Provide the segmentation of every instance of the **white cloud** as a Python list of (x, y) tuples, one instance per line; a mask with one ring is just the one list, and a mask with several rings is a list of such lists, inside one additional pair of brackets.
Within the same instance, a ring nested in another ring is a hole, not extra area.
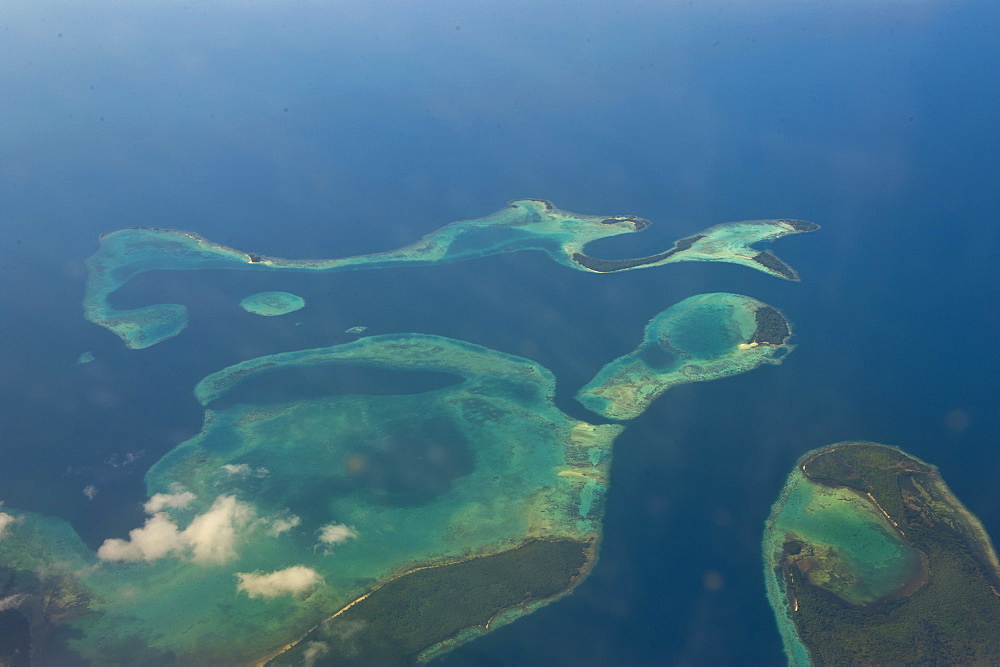
[(330, 546), (340, 544), (350, 539), (359, 537), (355, 529), (344, 524), (331, 523), (321, 527), (319, 531), (319, 539), (320, 543)]
[(322, 582), (322, 578), (315, 570), (301, 565), (297, 565), (281, 570), (265, 574), (259, 572), (247, 573), (235, 573), (238, 579), (237, 590), (246, 592), (250, 598), (262, 597), (271, 598), (281, 595), (305, 596), (311, 593)]
[(301, 518), (294, 514), (286, 513), (271, 520), (271, 524), (267, 534), (270, 536), (275, 537), (296, 527), (301, 524)]
[(253, 510), (250, 505), (240, 502), (233, 496), (218, 496), (209, 511), (196, 517), (184, 532), (184, 536), (192, 548), (194, 561), (222, 563), (235, 556), (235, 547), (239, 530), (247, 525), (253, 517)]
[[(218, 496), (208, 511), (195, 517), (183, 532), (166, 512), (155, 512), (142, 527), (130, 531), (128, 540), (114, 538), (106, 540), (98, 550), (98, 557), (104, 560), (127, 561), (152, 561), (172, 554), (180, 557), (189, 553), (195, 562), (208, 563), (222, 563), (232, 559), (236, 554), (236, 546), (240, 532), (248, 526), (254, 516), (253, 508), (248, 504), (240, 502), (233, 496)], [(163, 507), (177, 507), (173, 502), (182, 502), (185, 507), (195, 496), (182, 501), (175, 498), (186, 494), (158, 494), (146, 504), (147, 510)], [(172, 500), (156, 500), (159, 495)]]
[(156, 514), (166, 508), (184, 509), (196, 498), (195, 494), (185, 491), (171, 494), (159, 493), (153, 495), (144, 505), (144, 509), (147, 514)]
[(0, 598), (0, 611), (4, 611), (18, 608), (23, 601), (27, 598), (27, 594), (14, 594), (6, 597)]
[(106, 463), (116, 468), (128, 466), (138, 460), (144, 452), (141, 451), (139, 452), (126, 452), (122, 455), (116, 454), (110, 457), (106, 461)]
[(321, 632), (324, 636), (337, 639), (339, 643), (343, 644), (348, 642), (357, 634), (367, 627), (368, 622), (364, 620), (346, 620), (341, 617), (333, 617), (323, 622), (320, 627)]
[(18, 520), (17, 518), (9, 514), (0, 511), (0, 539), (4, 536), (10, 526)]
[(94, 485), (88, 485), (83, 489), (83, 493), (89, 500), (93, 500), (96, 495), (97, 495), (98, 491), (97, 487)]
[(313, 667), (317, 658), (324, 656), (329, 652), (329, 645), (323, 642), (315, 641), (311, 641), (306, 644), (306, 647), (303, 652), (303, 661), (304, 667)]
[(244, 478), (253, 477), (262, 478), (268, 476), (270, 471), (266, 467), (261, 467), (254, 469), (248, 464), (245, 463), (241, 464), (226, 464), (222, 466), (223, 470), (233, 476)]
[(134, 561), (150, 561), (159, 559), (173, 552), (182, 551), (186, 544), (177, 526), (166, 513), (158, 512), (148, 519), (142, 528), (133, 529), (129, 534), (129, 540), (115, 538), (106, 540), (98, 550), (98, 557), (103, 560)]

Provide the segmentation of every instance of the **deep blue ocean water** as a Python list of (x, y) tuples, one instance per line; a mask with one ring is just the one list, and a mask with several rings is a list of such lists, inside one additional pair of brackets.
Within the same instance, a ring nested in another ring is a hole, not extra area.
[[(1000, 540), (1000, 356), (997, 351), (1000, 290), (1000, 143), (996, 122), (1000, 96), (1000, 6), (993, 2), (624, 2), (278, 2), (39, 4), (14, 0), (0, 6), (0, 498), (9, 506), (65, 517), (93, 547), (142, 523), (143, 473), (161, 455), (200, 430), (202, 413), (190, 390), (206, 374), (251, 356), (347, 341), (346, 328), (446, 335), (536, 359), (559, 377), (559, 405), (576, 417), (589, 418), (571, 397), (607, 361), (634, 348), (650, 317), (690, 294), (713, 291), (741, 292), (777, 307), (793, 322), (798, 347), (781, 365), (669, 391), (617, 440), (600, 563), (573, 595), (445, 657), (450, 664), (765, 664), (782, 662), (780, 642), (764, 594), (758, 546), (764, 519), (795, 459), (810, 449), (849, 438), (891, 443), (938, 466), (952, 489)], [(772, 249), (801, 273), (802, 283), (787, 283), (734, 265), (689, 263), (603, 276), (571, 271), (533, 251), (446, 266), (318, 275), (212, 272), (147, 274), (116, 295), (119, 304), (187, 303), (192, 323), (181, 336), (138, 352), (81, 317), (84, 264), (102, 232), (134, 225), (186, 229), (242, 250), (284, 257), (334, 257), (397, 248), (453, 220), (480, 217), (522, 197), (538, 197), (583, 214), (637, 214), (655, 223), (648, 231), (588, 247), (595, 257), (650, 255), (709, 225), (746, 218), (801, 218), (822, 224), (820, 232), (779, 240)], [(254, 318), (235, 306), (243, 296), (271, 288), (305, 296), (307, 309), (281, 318)], [(97, 361), (75, 365), (86, 349)]]

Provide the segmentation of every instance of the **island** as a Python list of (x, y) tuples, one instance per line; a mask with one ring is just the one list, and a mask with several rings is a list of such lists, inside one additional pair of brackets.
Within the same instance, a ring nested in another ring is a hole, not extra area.
[(1000, 565), (991, 541), (978, 519), (952, 494), (935, 467), (896, 448), (869, 442), (843, 442), (806, 453), (796, 464), (768, 518), (763, 539), (764, 573), (768, 594), (790, 664), (1000, 664)]
[(245, 311), (263, 316), (278, 316), (302, 309), (305, 305), (304, 299), (291, 293), (279, 291), (268, 291), (254, 294), (241, 300), (240, 305)]
[(719, 224), (676, 242), (671, 249), (643, 258), (627, 260), (601, 260), (584, 254), (585, 246), (596, 240), (644, 230), (652, 223), (636, 216), (595, 216), (564, 212), (545, 200), (523, 199), (510, 202), (504, 209), (482, 218), (455, 222), (438, 229), (414, 244), (386, 252), (332, 259), (299, 260), (278, 258), (237, 250), (210, 241), (191, 232), (157, 228), (129, 228), (102, 234), (98, 251), (87, 259), (88, 275), (84, 300), (85, 318), (115, 333), (132, 349), (144, 349), (179, 334), (187, 324), (187, 308), (181, 304), (157, 304), (121, 310), (112, 306), (109, 297), (134, 277), (147, 271), (217, 269), (279, 271), (329, 271), (375, 269), (401, 265), (424, 266), (474, 259), (505, 252), (539, 249), (564, 266), (580, 271), (606, 273), (645, 268), (683, 261), (729, 262), (746, 266), (786, 280), (798, 280), (797, 272), (768, 250), (755, 249), (756, 244), (769, 243), (786, 235), (815, 231), (820, 226), (803, 220), (754, 220)]
[[(37, 664), (289, 664), (342, 663), (389, 664), (425, 662), (569, 594), (589, 573), (597, 561), (613, 442), (626, 426), (573, 419), (555, 406), (555, 376), (536, 362), (454, 339), (422, 334), (385, 334), (336, 345), (261, 356), (222, 369), (198, 382), (193, 393), (206, 409), (202, 431), (166, 454), (146, 472), (145, 521), (126, 535), (108, 539), (93, 553), (63, 520), (4, 507), (0, 519), (0, 592), (16, 611), (11, 623), (29, 625), (31, 657)], [(457, 382), (417, 394), (332, 394), (274, 403), (243, 392), (237, 401), (222, 400), (253, 382), (283, 383), (286, 371), (339, 365), (450, 374)], [(685, 319), (712, 347), (676, 342), (685, 353), (695, 352), (710, 366), (712, 355), (729, 355), (734, 330), (749, 351), (783, 340), (775, 310), (742, 296), (713, 294), (692, 298), (661, 315), (713, 310), (713, 315)], [(672, 382), (703, 380), (755, 367), (725, 362), (726, 372), (679, 375)], [(747, 326), (747, 313), (762, 312), (757, 326)], [(587, 386), (598, 395), (603, 390), (596, 379)]]
[(710, 293), (690, 297), (660, 313), (647, 324), (641, 345), (635, 350), (605, 365), (577, 395), (577, 400), (588, 409), (609, 419), (628, 420), (642, 414), (652, 402), (670, 388), (682, 383), (711, 380), (745, 372), (766, 363), (777, 365), (794, 346), (787, 343), (792, 333), (787, 320), (774, 308), (747, 296), (725, 293)]
[[(226, 368), (200, 382), (195, 394), (208, 406), (203, 432), (169, 452), (147, 472), (146, 523), (90, 552), (63, 521), (3, 508), (10, 518), (0, 548), (5, 580), (22, 582), (6, 594), (26, 597), (20, 607), (32, 623), (32, 658), (43, 664), (252, 663), (277, 657), (307, 636), (313, 648), (324, 642), (331, 654), (359, 649), (372, 660), (414, 661), (438, 654), (567, 594), (589, 571), (596, 559), (612, 443), (623, 426), (589, 424), (566, 416), (554, 406), (555, 378), (537, 363), (456, 340), (417, 334), (371, 336), (343, 345), (271, 355)], [(278, 404), (245, 402), (213, 411), (212, 402), (258, 373), (279, 384), (283, 368), (344, 364), (451, 373), (462, 381), (442, 389), (407, 395), (333, 395)], [(335, 640), (345, 623), (358, 629), (348, 642)]]

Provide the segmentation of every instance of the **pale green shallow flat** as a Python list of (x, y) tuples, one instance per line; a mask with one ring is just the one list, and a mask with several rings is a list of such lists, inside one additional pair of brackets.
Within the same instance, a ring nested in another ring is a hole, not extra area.
[[(46, 648), (54, 662), (65, 652), (99, 663), (154, 661), (170, 656), (179, 662), (243, 663), (278, 653), (332, 614), (372, 590), (373, 586), (415, 569), (509, 551), (535, 541), (576, 543), (578, 580), (595, 559), (613, 438), (624, 428), (617, 425), (593, 425), (567, 417), (553, 406), (554, 377), (536, 363), (451, 339), (413, 334), (374, 337), (335, 347), (265, 357), (221, 371), (199, 384), (199, 398), (210, 401), (255, 373), (309, 365), (345, 363), (443, 371), (458, 375), (462, 381), (445, 389), (404, 396), (331, 396), (276, 405), (241, 404), (207, 413), (203, 432), (173, 450), (150, 469), (145, 478), (151, 498), (194, 494), (186, 508), (161, 508), (145, 526), (146, 533), (172, 522), (183, 534), (199, 517), (214, 516), (205, 530), (234, 532), (227, 549), (199, 550), (197, 536), (161, 558), (128, 560), (141, 537), (106, 542), (98, 556), (87, 550), (64, 521), (7, 510), (16, 520), (0, 543), (3, 563), (19, 571), (48, 572), (40, 587), (57, 591), (44, 616), (63, 619), (87, 610), (68, 624), (81, 635)], [(238, 588), (241, 574), (300, 573), (314, 571), (313, 585), (295, 593), (255, 598)], [(546, 598), (517, 600), (525, 613), (567, 592), (575, 583), (568, 581)], [(337, 526), (343, 540), (323, 544), (323, 526)], [(518, 616), (496, 608), (497, 624)], [(433, 480), (407, 477), (413, 466)], [(427, 456), (445, 463), (418, 468)], [(465, 467), (448, 468), (453, 460), (465, 461)]]
[[(146, 474), (148, 518), (125, 538), (106, 539), (95, 554), (64, 521), (2, 507), (0, 550), (8, 591), (31, 626), (32, 658), (41, 664), (241, 664), (390, 663), (426, 661), (570, 593), (596, 563), (613, 442), (624, 426), (571, 419), (554, 405), (555, 378), (536, 362), (452, 339), (422, 334), (389, 334), (338, 345), (256, 357), (223, 369), (199, 381), (194, 393), (206, 410), (203, 431), (166, 454)], [(453, 223), (404, 248), (374, 255), (327, 260), (284, 260), (235, 251), (189, 233), (158, 229), (127, 229), (105, 235), (99, 251), (89, 259), (85, 313), (90, 320), (115, 332), (132, 348), (145, 348), (179, 333), (187, 323), (186, 307), (173, 303), (116, 311), (107, 298), (136, 275), (153, 270), (238, 269), (277, 271), (327, 271), (438, 264), (522, 249), (542, 250), (559, 263), (581, 271), (613, 272), (681, 261), (727, 261), (793, 280), (796, 273), (771, 254), (749, 246), (818, 227), (809, 222), (777, 220), (728, 223), (679, 241), (667, 252), (632, 260), (597, 260), (582, 253), (592, 240), (641, 230), (650, 223), (638, 217), (577, 216), (539, 200), (519, 200), (487, 218)], [(578, 395), (582, 404), (603, 416), (621, 420), (637, 417), (670, 386), (732, 375), (775, 361), (791, 349), (789, 324), (778, 311), (747, 296), (721, 293), (692, 297), (654, 317), (638, 350), (607, 365)], [(256, 401), (250, 385), (281, 383), (283, 371), (343, 364), (452, 375), (456, 382), (442, 388), (408, 395), (333, 395), (275, 403)], [(253, 313), (275, 316), (303, 305), (296, 295), (271, 292), (254, 295), (241, 304)]]
[(767, 521), (763, 542), (765, 584), (790, 664), (998, 664), (1000, 655), (1000, 565), (990, 539), (977, 518), (954, 496), (934, 467), (895, 448), (868, 442), (843, 442), (806, 453), (795, 466)]
[(652, 402), (673, 386), (690, 382), (712, 380), (745, 372), (766, 364), (777, 364), (794, 346), (787, 344), (792, 332), (785, 318), (775, 309), (750, 297), (726, 293), (711, 293), (690, 297), (657, 315), (647, 324), (642, 342), (636, 350), (605, 365), (577, 395), (577, 400), (590, 410), (612, 419), (632, 419), (643, 413)]
[[(406, 662), (427, 660), (566, 595), (587, 575), (596, 560), (613, 442), (624, 425), (590, 423), (564, 415), (554, 404), (555, 378), (536, 362), (444, 337), (416, 334), (370, 336), (342, 345), (268, 355), (230, 366), (201, 380), (194, 392), (207, 408), (202, 432), (168, 453), (146, 473), (148, 519), (125, 539), (107, 539), (96, 554), (87, 549), (65, 521), (4, 508), (0, 555), (32, 626), (33, 655), (41, 662), (228, 664), (276, 660), (278, 664), (311, 663), (320, 644), (329, 661)], [(248, 383), (282, 382), (283, 370), (340, 364), (450, 374), (457, 382), (443, 388), (409, 395), (334, 395), (273, 404), (244, 401), (219, 404)], [(790, 332), (777, 310), (737, 295), (712, 293), (679, 304), (686, 313), (694, 302), (715, 308), (712, 317), (687, 323), (701, 328), (701, 340), (720, 343), (699, 348), (703, 362), (726, 365), (728, 375), (754, 367), (727, 362), (732, 331), (751, 340), (766, 331), (784, 340)], [(753, 309), (769, 309), (769, 326), (754, 325)], [(711, 379), (691, 373), (675, 382)], [(611, 374), (619, 392), (627, 377)], [(599, 379), (587, 386), (600, 394)]]
[(799, 280), (795, 271), (769, 251), (752, 248), (787, 235), (818, 230), (817, 224), (798, 220), (759, 220), (725, 223), (677, 241), (671, 249), (647, 257), (623, 260), (602, 260), (589, 257), (583, 252), (585, 245), (599, 239), (640, 231), (650, 225), (649, 221), (633, 216), (591, 216), (562, 211), (544, 200), (526, 199), (511, 201), (506, 208), (482, 218), (451, 223), (409, 246), (381, 253), (335, 259), (296, 260), (270, 257), (228, 248), (190, 232), (148, 228), (129, 228), (103, 234), (99, 250), (87, 260), (88, 276), (83, 310), (87, 319), (118, 334), (130, 349), (144, 349), (180, 333), (187, 324), (187, 308), (180, 304), (158, 304), (129, 309), (112, 308), (108, 297), (134, 277), (146, 271), (213, 269), (285, 271), (328, 271), (376, 269), (392, 266), (426, 266), (471, 259), (520, 250), (541, 250), (560, 264), (581, 271), (606, 273), (643, 268), (684, 261), (718, 261), (740, 264), (787, 280)]
[(270, 317), (283, 315), (300, 310), (305, 306), (305, 301), (300, 297), (290, 293), (279, 291), (268, 291), (254, 294), (244, 298), (239, 304), (243, 309), (254, 314)]

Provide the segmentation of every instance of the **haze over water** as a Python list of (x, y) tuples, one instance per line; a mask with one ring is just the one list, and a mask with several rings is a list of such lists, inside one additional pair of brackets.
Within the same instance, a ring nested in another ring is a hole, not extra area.
[[(0, 190), (0, 327), (0, 498), (7, 506), (66, 518), (92, 548), (143, 523), (143, 474), (158, 458), (201, 429), (202, 411), (191, 391), (198, 380), (223, 367), (259, 355), (346, 342), (348, 327), (367, 326), (369, 334), (416, 332), (443, 335), (534, 359), (555, 373), (559, 408), (580, 419), (594, 418), (571, 398), (606, 362), (636, 348), (648, 319), (691, 294), (731, 290), (770, 303), (790, 318), (798, 347), (781, 366), (671, 389), (617, 439), (599, 564), (573, 595), (446, 656), (451, 663), (777, 663), (783, 656), (760, 576), (759, 545), (764, 519), (792, 464), (805, 451), (843, 439), (893, 443), (936, 466), (992, 535), (1000, 535), (997, 443), (1000, 432), (997, 361), (998, 140), (994, 123), (1000, 50), (991, 34), (1000, 12), (993, 3), (840, 3), (691, 4), (461, 3), (215, 4), (209, 8), (162, 3), (98, 8), (14, 1), (0, 9)], [(821, 231), (776, 242), (774, 251), (799, 271), (802, 283), (783, 282), (736, 265), (690, 263), (602, 276), (567, 270), (537, 252), (514, 253), (446, 266), (316, 275), (214, 271), (145, 274), (115, 295), (117, 306), (184, 302), (192, 320), (183, 335), (137, 352), (82, 317), (84, 266), (101, 233), (132, 225), (184, 229), (242, 250), (283, 257), (334, 257), (396, 249), (453, 220), (481, 217), (525, 196), (543, 198), (570, 212), (648, 217), (653, 227), (587, 248), (596, 257), (642, 257), (715, 223), (756, 218), (800, 218), (822, 224)], [(302, 296), (307, 308), (281, 317), (258, 318), (238, 308), (241, 298), (274, 289)], [(315, 382), (370, 394), (398, 387), (399, 375), (331, 375)], [(96, 361), (76, 365), (88, 349)]]

